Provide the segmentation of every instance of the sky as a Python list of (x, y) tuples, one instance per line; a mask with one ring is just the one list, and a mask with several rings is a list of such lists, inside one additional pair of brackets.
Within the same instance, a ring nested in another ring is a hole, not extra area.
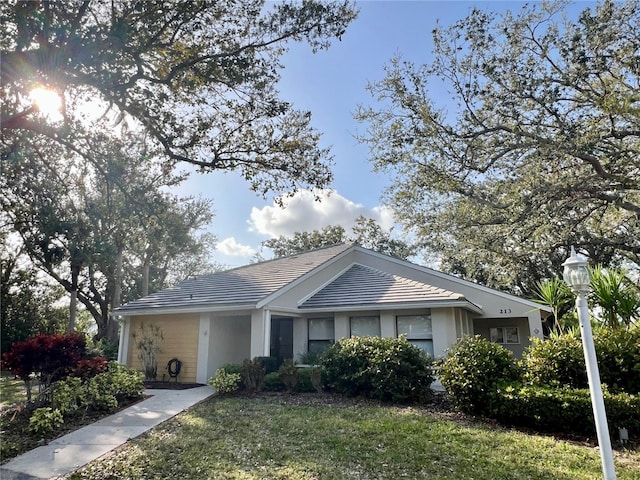
[[(432, 30), (439, 24), (445, 27), (467, 16), (474, 6), (484, 10), (502, 12), (520, 10), (525, 2), (501, 1), (380, 1), (369, 0), (357, 2), (361, 14), (351, 23), (341, 41), (335, 41), (329, 49), (313, 54), (306, 44), (292, 44), (283, 59), (284, 68), (278, 88), (282, 99), (291, 102), (296, 109), (312, 112), (311, 125), (322, 134), (320, 147), (330, 147), (334, 158), (332, 191), (322, 202), (315, 202), (311, 192), (302, 191), (285, 201), (285, 209), (274, 204), (274, 197), (285, 192), (274, 192), (274, 196), (264, 199), (251, 191), (247, 182), (235, 173), (194, 174), (175, 192), (180, 195), (197, 195), (212, 199), (215, 216), (209, 230), (217, 236), (218, 242), (212, 258), (215, 262), (230, 267), (248, 264), (258, 251), (265, 259), (273, 256), (269, 250), (261, 250), (261, 242), (271, 238), (303, 231), (319, 230), (328, 225), (342, 225), (349, 233), (358, 215), (376, 219), (382, 227), (388, 229), (394, 226), (392, 211), (383, 204), (382, 196), (390, 181), (383, 173), (374, 173), (368, 159), (368, 146), (358, 143), (354, 136), (364, 131), (365, 126), (356, 122), (353, 116), (358, 105), (375, 105), (366, 88), (367, 84), (384, 78), (384, 66), (397, 54), (417, 64), (429, 63), (432, 58)], [(579, 10), (593, 6), (595, 2), (580, 1), (575, 3)], [(393, 233), (401, 233), (396, 225)]]

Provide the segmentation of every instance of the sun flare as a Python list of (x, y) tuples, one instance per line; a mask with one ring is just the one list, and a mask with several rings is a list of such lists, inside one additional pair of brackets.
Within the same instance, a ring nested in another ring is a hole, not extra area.
[(61, 110), (62, 106), (62, 100), (59, 94), (53, 90), (42, 87), (38, 87), (31, 91), (29, 96), (38, 110), (47, 118), (53, 121), (61, 120), (62, 118)]

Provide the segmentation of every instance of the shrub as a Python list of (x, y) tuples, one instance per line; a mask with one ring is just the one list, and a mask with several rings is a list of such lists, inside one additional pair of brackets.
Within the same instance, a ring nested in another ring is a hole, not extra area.
[(339, 393), (351, 396), (359, 395), (384, 401), (411, 402), (424, 400), (431, 393), (430, 386), (432, 379), (429, 369), (430, 361), (426, 354), (403, 338), (356, 337), (341, 340), (327, 349), (322, 356), (321, 364), (323, 377), (327, 387)]
[(59, 410), (48, 407), (35, 409), (29, 420), (29, 430), (30, 432), (42, 435), (49, 435), (64, 424), (63, 415)]
[(280, 363), (277, 357), (267, 356), (260, 356), (253, 359), (260, 362), (264, 368), (266, 374), (278, 371)]
[(297, 368), (298, 372), (298, 379), (294, 391), (300, 393), (314, 393), (317, 391), (313, 384), (312, 378), (314, 370), (318, 372), (320, 371), (318, 367), (314, 368)]
[[(544, 341), (536, 339), (524, 354), (522, 362), (526, 380), (534, 385), (547, 386), (569, 386), (573, 388), (588, 388), (584, 355), (581, 340), (577, 335), (566, 334), (552, 337)], [(612, 392), (640, 393), (640, 329), (618, 329), (600, 328), (593, 333), (601, 380)]]
[(210, 378), (208, 382), (216, 391), (216, 395), (224, 395), (232, 393), (238, 390), (241, 378), (240, 373), (229, 373), (223, 368), (219, 368), (216, 372), (215, 376)]
[[(595, 425), (589, 389), (578, 389), (530, 385), (523, 386), (516, 383), (499, 389), (491, 416), (502, 423), (530, 428), (540, 431), (556, 433), (568, 433), (580, 435), (594, 435)], [(605, 390), (604, 398), (610, 434), (616, 434), (618, 427), (626, 427), (632, 436), (640, 435), (640, 396), (623, 393), (613, 394)]]
[(264, 379), (266, 372), (262, 359), (263, 357), (255, 357), (253, 360), (245, 359), (242, 365), (242, 377), (246, 390), (250, 392), (258, 392), (262, 390), (264, 383)]
[(280, 367), (278, 371), (279, 376), (286, 389), (289, 393), (293, 392), (298, 382), (298, 370), (295, 363), (292, 359), (286, 359)]
[(597, 354), (601, 381), (606, 384), (611, 391), (616, 392), (621, 391), (634, 394), (640, 393), (640, 326), (629, 329), (615, 329), (603, 328), (594, 333), (594, 341)]
[(285, 386), (280, 377), (280, 374), (277, 372), (272, 372), (265, 375), (263, 388), (265, 391), (278, 392), (285, 390)]
[(497, 392), (499, 384), (512, 382), (520, 379), (520, 372), (513, 358), (512, 353), (500, 345), (478, 336), (473, 337), (467, 336), (455, 343), (442, 362), (438, 373), (438, 377), (450, 396), (453, 403), (463, 412), (475, 414), (485, 414), (491, 411)]
[(322, 385), (322, 372), (321, 368), (315, 366), (310, 369), (310, 380), (312, 385), (316, 392), (321, 393), (323, 388)]
[(69, 377), (56, 383), (52, 391), (52, 405), (66, 416), (78, 411), (82, 413), (95, 410), (114, 411), (123, 401), (141, 396), (144, 387), (142, 374), (132, 369), (113, 361), (108, 364), (107, 371), (90, 378)]
[(573, 388), (588, 388), (583, 350), (580, 338), (570, 334), (566, 334), (552, 337), (546, 340), (534, 339), (523, 355), (522, 363), (525, 373), (526, 381), (535, 385), (545, 386), (567, 386)]
[(80, 359), (85, 358), (86, 342), (85, 338), (77, 333), (51, 335), (43, 334), (32, 337), (22, 342), (14, 343), (10, 351), (2, 354), (2, 367), (21, 378), (25, 383), (27, 396), (27, 400), (31, 402), (31, 376), (35, 375), (38, 379), (41, 386), (41, 391), (47, 391), (52, 383), (69, 375)]
[(108, 360), (99, 356), (79, 360), (70, 375), (74, 377), (80, 377), (86, 379), (107, 371)]

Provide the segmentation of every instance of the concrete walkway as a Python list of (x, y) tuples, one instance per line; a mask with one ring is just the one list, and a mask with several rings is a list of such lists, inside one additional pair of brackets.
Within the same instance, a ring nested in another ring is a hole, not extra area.
[(209, 397), (213, 394), (213, 390), (209, 385), (196, 388), (181, 390), (146, 390), (145, 393), (152, 396), (117, 413), (54, 440), (47, 445), (39, 447), (15, 458), (0, 467), (0, 480), (28, 480), (49, 479), (70, 473), (145, 432)]

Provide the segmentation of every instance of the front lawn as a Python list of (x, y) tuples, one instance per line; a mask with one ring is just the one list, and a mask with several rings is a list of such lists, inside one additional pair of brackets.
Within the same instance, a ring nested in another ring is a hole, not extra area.
[[(264, 396), (252, 398), (214, 398), (182, 414), (81, 470), (69, 475), (68, 479), (178, 478), (183, 479), (362, 479), (510, 479), (544, 479), (589, 480), (602, 477), (597, 448), (501, 428), (456, 415), (407, 407), (382, 406), (378, 404), (324, 395)], [(637, 479), (640, 471), (640, 452), (615, 452), (619, 480)]]

